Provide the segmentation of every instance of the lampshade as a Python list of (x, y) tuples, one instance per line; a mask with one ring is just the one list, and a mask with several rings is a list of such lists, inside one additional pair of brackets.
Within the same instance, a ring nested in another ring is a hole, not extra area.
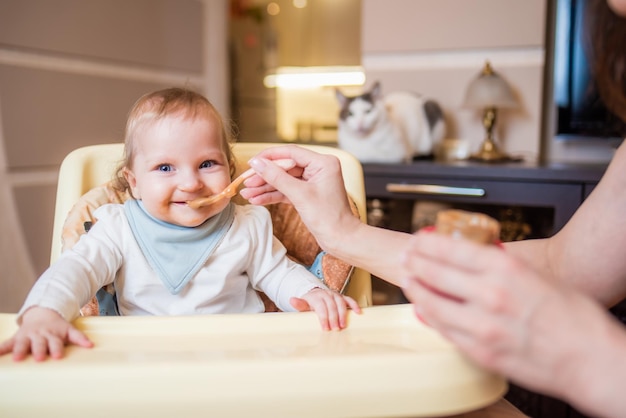
[(471, 82), (466, 91), (463, 107), (482, 109), (490, 107), (503, 108), (516, 108), (518, 103), (508, 83), (493, 70), (489, 62), (487, 62), (480, 75)]

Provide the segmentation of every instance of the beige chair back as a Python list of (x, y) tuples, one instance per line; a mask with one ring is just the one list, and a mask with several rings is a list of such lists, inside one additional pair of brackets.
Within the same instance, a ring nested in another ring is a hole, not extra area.
[[(55, 262), (61, 253), (62, 247), (62, 232), (66, 217), (74, 205), (86, 192), (111, 180), (116, 169), (123, 156), (123, 143), (86, 146), (75, 150), (68, 154), (62, 163), (59, 174), (53, 228), (51, 254), (51, 264)], [(343, 178), (349, 195), (356, 205), (362, 221), (366, 223), (366, 204), (363, 173), (360, 162), (350, 154), (340, 149), (328, 146), (314, 145), (303, 145), (303, 147), (322, 153), (335, 155), (341, 162)], [(356, 300), (363, 307), (372, 305), (371, 275), (367, 272), (357, 268), (353, 273), (345, 292)], [(241, 172), (248, 168), (247, 161), (266, 147), (281, 145), (277, 143), (250, 143), (240, 142), (233, 145), (234, 153), (238, 163), (237, 173)]]

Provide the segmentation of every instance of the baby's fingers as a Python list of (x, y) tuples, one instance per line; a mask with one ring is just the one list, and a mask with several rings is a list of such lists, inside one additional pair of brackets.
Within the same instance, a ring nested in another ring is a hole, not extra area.
[(326, 301), (326, 303), (328, 310), (328, 319), (329, 327), (334, 330), (339, 330), (347, 328), (347, 318), (349, 309), (353, 310), (355, 313), (360, 314), (362, 313), (361, 309), (357, 302), (352, 297), (344, 296), (338, 293), (333, 293), (331, 299)]
[(15, 338), (14, 337), (8, 340), (7, 340), (0, 344), (0, 356), (3, 355), (7, 354), (13, 351), (13, 347), (15, 342)]
[[(324, 331), (329, 331), (331, 327), (328, 320), (329, 310), (328, 301), (329, 297), (326, 295), (326, 291), (319, 289), (315, 289), (302, 298), (292, 298), (290, 303), (300, 311), (314, 311), (317, 315), (321, 326)], [(294, 302), (301, 304), (300, 309)], [(307, 309), (304, 309), (305, 305)]]
[[(88, 339), (86, 335), (74, 327), (69, 327), (67, 334), (67, 343), (77, 345), (81, 347), (88, 348), (93, 347), (93, 343)], [(55, 359), (59, 359), (63, 358), (66, 343), (62, 339), (55, 336), (51, 335), (48, 340), (49, 353), (51, 358)]]
[(329, 311), (326, 304), (323, 300), (316, 304), (312, 308), (318, 316), (319, 321), (321, 326), (324, 331), (328, 331), (332, 329), (328, 316), (329, 316)]
[(361, 307), (359, 305), (354, 299), (348, 296), (343, 296), (344, 301), (345, 301), (349, 308), (355, 312), (355, 313), (360, 314), (362, 313)]
[[(30, 339), (30, 348), (33, 358), (37, 361), (42, 361), (46, 360), (48, 353), (48, 339), (41, 335), (33, 335)], [(28, 348), (26, 348), (25, 354), (29, 353), (28, 352)], [(24, 349), (20, 345), (20, 348)]]
[(15, 336), (3, 344), (3, 348), (5, 347), (9, 348), (13, 352), (12, 357), (14, 361), (21, 361), (25, 359), (31, 352), (31, 339), (27, 337)]
[(55, 359), (59, 359), (63, 358), (65, 345), (63, 341), (59, 338), (51, 337), (48, 342), (49, 352), (51, 358)]
[(73, 327), (71, 327), (68, 333), (68, 337), (69, 343), (77, 345), (81, 347), (88, 348), (93, 347), (93, 343), (84, 333)]
[(325, 301), (327, 308), (328, 326), (333, 330), (340, 330), (345, 328), (347, 312), (347, 306), (342, 295), (338, 293), (333, 292), (328, 300)]
[(4, 355), (12, 352), (12, 357), (14, 361), (21, 361), (27, 357), (30, 352), (30, 340), (14, 336), (10, 339), (4, 342), (0, 346), (0, 355)]
[(291, 298), (290, 302), (292, 306), (300, 312), (313, 310), (317, 315), (323, 330), (339, 330), (344, 329), (347, 325), (347, 321), (348, 309), (352, 309), (357, 313), (361, 314), (361, 309), (356, 301), (352, 298), (330, 291), (316, 290), (315, 294), (308, 295), (303, 298)]

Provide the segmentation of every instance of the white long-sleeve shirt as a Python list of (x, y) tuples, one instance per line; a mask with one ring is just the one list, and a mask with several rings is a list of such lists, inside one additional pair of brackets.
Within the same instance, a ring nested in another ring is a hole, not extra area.
[(114, 282), (120, 315), (173, 315), (264, 312), (264, 305), (254, 289), (262, 290), (282, 311), (294, 311), (289, 302), (290, 297), (300, 297), (315, 287), (326, 287), (304, 267), (287, 258), (285, 248), (273, 235), (270, 215), (265, 208), (249, 205), (236, 207), (232, 225), (219, 245), (200, 270), (179, 294), (171, 294), (147, 262), (131, 231), (122, 205), (110, 204), (98, 208), (93, 215), (98, 219), (88, 234), (83, 235), (73, 248), (65, 252), (35, 283), (19, 313), (18, 318), (30, 307), (37, 306), (53, 309), (70, 322), (78, 316), (80, 308), (91, 299), (100, 287)]

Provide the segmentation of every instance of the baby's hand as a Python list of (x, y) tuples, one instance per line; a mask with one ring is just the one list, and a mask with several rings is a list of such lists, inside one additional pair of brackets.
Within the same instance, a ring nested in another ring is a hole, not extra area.
[(355, 312), (360, 314), (361, 310), (357, 302), (350, 297), (342, 295), (337, 292), (320, 288), (314, 288), (300, 298), (293, 297), (290, 301), (292, 306), (300, 312), (307, 311), (315, 311), (319, 318), (321, 325), (324, 330), (340, 330), (346, 327), (347, 310), (350, 308)]
[(19, 329), (12, 338), (0, 344), (0, 356), (12, 352), (14, 361), (21, 361), (31, 352), (36, 361), (44, 361), (49, 354), (52, 359), (59, 359), (63, 357), (64, 347), (69, 342), (89, 349), (93, 344), (84, 334), (69, 323), (56, 312), (50, 309), (38, 307), (34, 307), (27, 310), (22, 317), (22, 323)]

